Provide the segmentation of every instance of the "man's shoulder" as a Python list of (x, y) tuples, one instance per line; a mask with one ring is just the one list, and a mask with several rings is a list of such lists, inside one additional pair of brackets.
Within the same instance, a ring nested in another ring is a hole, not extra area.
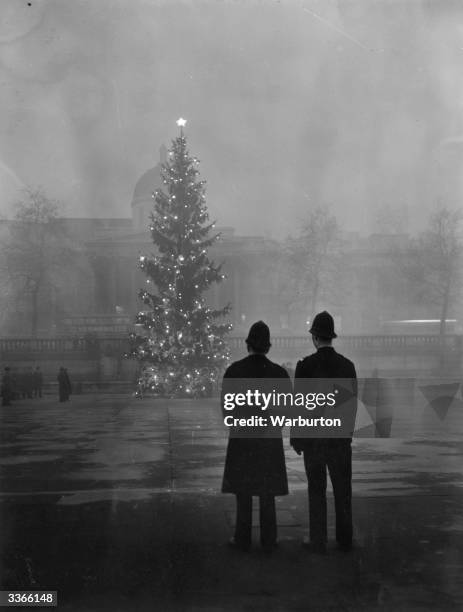
[(355, 365), (354, 364), (350, 359), (341, 354), (336, 351), (335, 353), (337, 357), (338, 360), (344, 364), (344, 365), (355, 369)]
[[(318, 351), (305, 357), (297, 362), (296, 370), (303, 371), (311, 368), (318, 365), (324, 361), (324, 356)], [(343, 369), (355, 370), (354, 363), (349, 359), (340, 353), (333, 349), (331, 353), (330, 360), (333, 365), (336, 363), (338, 366), (341, 365)]]
[(272, 376), (276, 378), (284, 377), (288, 377), (289, 376), (287, 371), (285, 368), (278, 364), (269, 360), (269, 364), (270, 362)]
[(297, 363), (296, 368), (308, 367), (309, 366), (317, 360), (317, 353), (315, 352), (311, 354), (304, 357), (300, 360)]
[[(251, 372), (256, 376), (263, 364), (260, 364), (256, 370), (256, 363), (248, 356), (240, 360), (233, 362), (226, 370), (224, 374), (224, 378), (234, 378), (247, 377)], [(265, 376), (268, 377), (278, 378), (283, 377), (288, 377), (288, 373), (283, 367), (265, 357)]]
[(249, 360), (248, 356), (244, 358), (231, 363), (225, 371), (224, 376), (229, 377), (237, 376), (246, 369)]

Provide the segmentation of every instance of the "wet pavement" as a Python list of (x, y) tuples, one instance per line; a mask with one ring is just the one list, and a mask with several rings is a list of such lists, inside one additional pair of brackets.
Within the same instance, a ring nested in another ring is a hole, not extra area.
[(216, 401), (138, 399), (110, 394), (76, 397), (62, 405), (53, 398), (22, 401), (0, 410), (0, 540), (2, 589), (58, 590), (59, 609), (76, 611), (105, 610), (215, 611), (400, 610), (463, 610), (463, 403), (457, 399), (451, 403), (444, 421), (422, 399), (415, 404), (414, 432), (400, 440), (393, 421), (392, 439), (357, 438), (353, 444), (353, 474), (355, 550), (348, 554), (338, 552), (332, 543), (334, 522), (332, 499), (329, 504), (330, 545), (326, 556), (313, 556), (299, 544), (307, 529), (307, 487), (301, 458), (286, 445), (290, 495), (277, 500), (280, 548), (269, 558), (259, 550), (257, 528), (254, 549), (246, 555), (229, 550), (225, 544), (233, 529), (234, 497), (220, 494), (226, 439)]

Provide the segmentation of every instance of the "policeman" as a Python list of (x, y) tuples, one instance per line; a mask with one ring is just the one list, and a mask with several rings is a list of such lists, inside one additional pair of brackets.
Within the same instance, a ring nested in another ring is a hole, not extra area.
[[(277, 529), (275, 496), (288, 495), (287, 475), (281, 430), (275, 437), (258, 436), (254, 437), (241, 437), (240, 432), (236, 436), (231, 429), (227, 449), (222, 488), (222, 493), (232, 493), (236, 495), (236, 516), (235, 533), (229, 544), (234, 548), (244, 551), (248, 551), (251, 545), (253, 496), (259, 497), (260, 510), (261, 546), (266, 554), (271, 554), (277, 545)], [(262, 321), (258, 321), (251, 326), (246, 342), (248, 351), (248, 356), (231, 364), (225, 372), (222, 388), (222, 400), (228, 390), (237, 388), (232, 383), (238, 384), (252, 378), (265, 388), (265, 379), (269, 379), (271, 388), (278, 378), (283, 392), (292, 392), (292, 387), (288, 374), (284, 368), (269, 360), (266, 356), (271, 346), (269, 327)]]
[[(341, 550), (347, 551), (351, 550), (353, 533), (352, 522), (352, 494), (351, 490), (352, 472), (352, 463), (351, 438), (298, 438), (296, 433), (292, 431), (290, 443), (299, 456), (302, 452), (308, 481), (310, 537), (303, 540), (303, 545), (314, 552), (322, 553), (326, 552), (327, 534), (327, 508), (326, 493), (328, 468), (333, 488), (336, 516), (336, 538), (338, 546)], [(298, 362), (295, 373), (295, 394), (303, 383), (302, 379), (314, 378), (318, 379), (335, 378), (352, 380), (352, 391), (355, 400), (357, 392), (356, 371), (353, 363), (335, 351), (332, 345), (332, 340), (337, 337), (334, 328), (334, 320), (328, 312), (324, 311), (316, 315), (309, 331), (312, 335), (312, 341), (317, 351)]]

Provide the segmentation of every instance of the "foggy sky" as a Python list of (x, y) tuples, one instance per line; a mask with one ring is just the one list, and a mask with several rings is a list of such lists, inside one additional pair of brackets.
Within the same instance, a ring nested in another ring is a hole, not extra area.
[(195, 0), (191, 2), (142, 0), (58, 0), (42, 1), (2, 0), (0, 16), (0, 213), (9, 216), (20, 185), (42, 185), (50, 196), (63, 200), (66, 216), (129, 216), (134, 185), (143, 172), (157, 163), (160, 143), (168, 145), (177, 133), (176, 119), (181, 115), (189, 120), (186, 129), (190, 152), (201, 160), (201, 178), (207, 180), (207, 204), (219, 225), (233, 225), (238, 233), (280, 236), (295, 229), (309, 206), (329, 205), (347, 230), (373, 231), (379, 211), (385, 206), (406, 207), (410, 230), (419, 226), (426, 213), (439, 204), (460, 205), (462, 193), (463, 141), (463, 5), (457, 2), (383, 1), (311, 1)]

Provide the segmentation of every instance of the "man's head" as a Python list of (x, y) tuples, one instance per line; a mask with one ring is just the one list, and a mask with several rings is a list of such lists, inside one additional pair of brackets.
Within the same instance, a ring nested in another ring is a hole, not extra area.
[(319, 313), (314, 317), (311, 327), (309, 331), (312, 335), (312, 339), (315, 347), (318, 348), (322, 346), (330, 346), (332, 343), (332, 339), (338, 337), (334, 330), (334, 321), (332, 316), (326, 311), (323, 312)]
[(270, 339), (270, 331), (268, 326), (262, 321), (258, 321), (251, 326), (246, 341), (248, 352), (260, 354), (267, 354), (271, 346)]

